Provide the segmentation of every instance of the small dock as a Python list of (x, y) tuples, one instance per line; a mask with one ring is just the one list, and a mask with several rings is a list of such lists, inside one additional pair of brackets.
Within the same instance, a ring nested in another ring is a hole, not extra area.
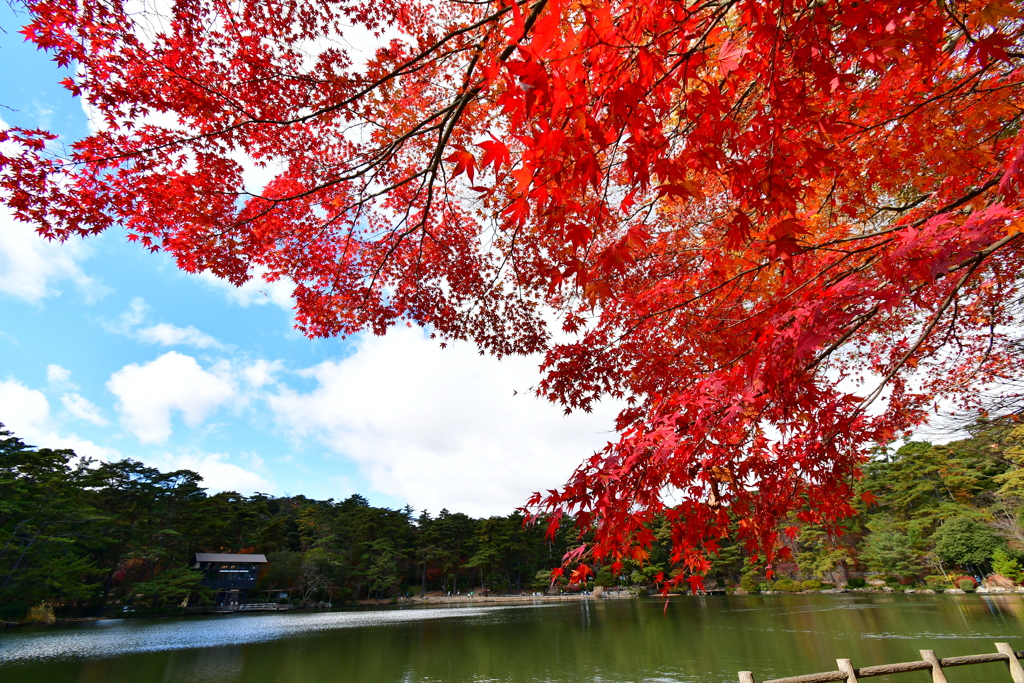
[(227, 613), (261, 611), (286, 611), (292, 609), (292, 605), (288, 604), (268, 603), (248, 603), (250, 604), (230, 605), (226, 605), (210, 607), (204, 610), (208, 613), (214, 613), (218, 614)]

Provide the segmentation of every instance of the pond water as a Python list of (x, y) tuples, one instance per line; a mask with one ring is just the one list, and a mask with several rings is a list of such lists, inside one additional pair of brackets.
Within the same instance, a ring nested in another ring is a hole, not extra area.
[[(919, 649), (934, 649), (939, 657), (995, 651), (994, 642), (1008, 642), (1018, 650), (1024, 649), (1024, 595), (942, 595), (838, 594), (830, 595), (721, 596), (672, 598), (666, 611), (659, 599), (613, 600), (498, 607), (417, 608), (309, 613), (280, 613), (85, 622), (68, 627), (21, 629), (0, 632), (0, 682), (17, 683), (174, 681), (308, 683), (536, 683), (684, 683), (736, 682), (739, 669), (752, 670), (757, 680), (836, 669), (835, 658), (851, 658), (855, 667), (920, 659)], [(946, 672), (950, 683), (975, 683), (1010, 680), (1004, 663), (955, 668)], [(926, 672), (915, 672), (891, 677), (897, 683), (928, 680)]]

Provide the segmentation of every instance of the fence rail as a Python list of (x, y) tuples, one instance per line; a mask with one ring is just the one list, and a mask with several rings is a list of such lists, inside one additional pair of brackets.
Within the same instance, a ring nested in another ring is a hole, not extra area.
[[(857, 668), (853, 667), (849, 659), (837, 659), (838, 670), (767, 680), (760, 683), (826, 683), (836, 681), (845, 681), (849, 683), (857, 683), (858, 679), (921, 670), (930, 670), (933, 683), (948, 683), (942, 669), (952, 667), (1002, 661), (1006, 663), (1013, 683), (1024, 683), (1024, 669), (1018, 660), (1024, 658), (1024, 652), (1014, 651), (1008, 643), (995, 643), (997, 653), (953, 657), (938, 659), (933, 650), (920, 650), (922, 660)], [(739, 683), (757, 683), (751, 671), (740, 671), (739, 675)]]

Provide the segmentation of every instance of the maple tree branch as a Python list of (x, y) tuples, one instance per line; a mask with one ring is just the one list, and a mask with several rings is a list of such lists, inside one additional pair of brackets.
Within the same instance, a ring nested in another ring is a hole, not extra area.
[[(818, 250), (829, 246), (879, 237), (909, 228), (918, 227), (931, 218), (958, 208), (997, 185), (1002, 178), (1001, 174), (994, 177), (979, 187), (935, 210), (929, 215), (918, 219), (910, 223), (897, 225), (886, 229), (864, 234), (835, 239), (830, 241), (806, 247), (804, 251)], [(693, 296), (670, 307), (649, 313), (637, 319), (636, 323), (619, 336), (618, 341), (637, 330), (642, 323), (650, 318), (660, 316), (690, 305), (696, 301), (706, 297), (721, 288), (740, 278), (759, 271), (771, 265), (773, 261), (766, 260), (739, 273), (702, 293)], [(875, 249), (885, 244), (884, 241), (861, 250)], [(817, 366), (821, 358), (811, 364)]]
[[(434, 192), (437, 176), (440, 170), (444, 152), (459, 120), (469, 104), (482, 90), (482, 85), (468, 86), (483, 50), (478, 49), (471, 59), (466, 69), (461, 95), (450, 105), (443, 110), (444, 116), (438, 128), (439, 136), (432, 157), (427, 167), (413, 176), (396, 183), (394, 189), (411, 181), (417, 177), (424, 177), (420, 190), (427, 189), (424, 205), (420, 209), (421, 219), (398, 235), (378, 264), (370, 278), (369, 290), (371, 291), (385, 264), (409, 235), (422, 231), (441, 247), (445, 245), (432, 236), (427, 227), (433, 202)], [(538, 0), (524, 24), (523, 34), (516, 41), (505, 48), (498, 57), (498, 62), (504, 62), (510, 57), (517, 44), (526, 38), (549, 0)]]
[(884, 127), (907, 118), (914, 113), (928, 105), (948, 98), (959, 91), (971, 82), (980, 80), (981, 76), (987, 71), (989, 67), (980, 67), (974, 72), (963, 77), (959, 82), (954, 84), (947, 90), (937, 93), (918, 102), (908, 110), (902, 111), (898, 114), (884, 119), (870, 125), (862, 125), (850, 120), (842, 123), (859, 129), (844, 138), (843, 142), (862, 135), (880, 127)]
[(964, 274), (951, 290), (938, 309), (933, 315), (915, 342), (903, 355), (886, 373), (876, 388), (863, 402), (859, 410), (864, 411), (880, 396), (885, 387), (925, 342), (935, 328), (943, 314), (955, 300), (957, 294), (962, 287), (974, 273), (980, 265), (980, 260), (970, 266), (968, 272)]
[(932, 218), (955, 209), (978, 197), (988, 190), (998, 185), (1002, 178), (1002, 174), (998, 174), (990, 179), (980, 186), (943, 206), (936, 209), (927, 215), (909, 223), (896, 225), (885, 229), (828, 241), (808, 248), (812, 250), (832, 245), (869, 239), (920, 226)]
[(934, 330), (943, 314), (955, 300), (958, 293), (986, 258), (1008, 244), (1016, 241), (1021, 237), (1021, 233), (1014, 233), (1003, 238), (983, 250), (979, 251), (975, 256), (950, 269), (952, 273), (967, 268), (967, 272), (963, 274), (944, 299), (915, 342), (887, 372), (878, 386), (861, 405), (860, 410), (866, 410), (881, 394), (884, 388), (924, 343)]
[[(451, 31), (400, 65), (366, 85), (352, 95), (340, 101), (305, 114), (287, 119), (268, 119), (251, 116), (247, 119), (215, 130), (184, 137), (167, 143), (91, 161), (116, 161), (153, 153), (160, 150), (186, 145), (206, 139), (223, 136), (251, 125), (274, 125), (284, 127), (307, 122), (351, 105), (390, 81), (415, 71), (413, 67), (431, 55), (439, 52), (439, 48), (456, 38), (492, 23), (511, 11), (511, 6), (507, 6), (469, 25)], [(203, 83), (175, 71), (166, 65), (161, 65), (175, 76), (228, 102), (233, 100)], [(532, 0), (510, 0), (520, 6), (527, 5)], [(247, 113), (242, 105), (236, 104), (235, 109)], [(505, 50), (510, 55), (513, 45)], [(461, 49), (444, 54), (456, 54)], [(547, 0), (541, 0), (540, 5), (546, 4)]]

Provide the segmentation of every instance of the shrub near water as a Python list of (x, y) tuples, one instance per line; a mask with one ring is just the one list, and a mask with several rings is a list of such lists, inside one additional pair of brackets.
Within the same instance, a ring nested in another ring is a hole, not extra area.
[(56, 621), (53, 609), (50, 605), (45, 604), (41, 604), (31, 608), (28, 612), (24, 621), (29, 624), (43, 624), (47, 625), (52, 624)]
[(957, 587), (967, 593), (971, 593), (975, 592), (976, 585), (974, 579), (970, 577), (962, 577), (957, 580)]
[(603, 567), (597, 572), (594, 583), (598, 586), (609, 587), (616, 585), (615, 577), (609, 568)]
[(1016, 559), (1010, 557), (1006, 551), (1001, 548), (994, 550), (992, 558), (992, 568), (994, 573), (1008, 578), (1015, 582), (1019, 582), (1024, 580), (1024, 570)]
[(866, 585), (866, 581), (864, 578), (856, 577), (852, 577), (847, 580), (847, 588), (851, 589), (864, 588)]
[(760, 592), (760, 587), (754, 572), (746, 572), (741, 577), (740, 584), (740, 588), (749, 593), (756, 593)]

